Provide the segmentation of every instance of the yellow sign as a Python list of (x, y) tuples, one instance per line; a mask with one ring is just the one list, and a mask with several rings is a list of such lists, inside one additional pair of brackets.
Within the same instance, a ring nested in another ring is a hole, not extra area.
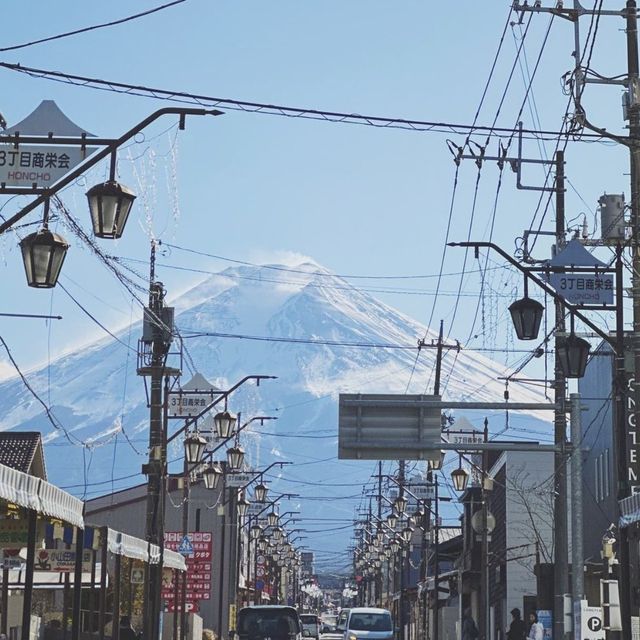
[(236, 629), (236, 605), (234, 604), (230, 604), (229, 607), (229, 628), (230, 632), (234, 632)]

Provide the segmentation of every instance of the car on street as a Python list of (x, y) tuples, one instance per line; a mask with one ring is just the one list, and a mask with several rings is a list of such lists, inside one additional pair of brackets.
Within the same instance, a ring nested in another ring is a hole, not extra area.
[(393, 640), (394, 631), (391, 613), (385, 609), (364, 607), (350, 609), (348, 615), (344, 631), (344, 640)]
[(320, 632), (322, 635), (331, 634), (335, 634), (337, 626), (337, 616), (332, 614), (325, 614), (320, 615)]
[(302, 640), (303, 636), (302, 624), (297, 611), (293, 607), (274, 605), (258, 605), (241, 608), (237, 616), (236, 634), (240, 640), (263, 640), (267, 638), (274, 640)]
[(308, 637), (319, 639), (321, 626), (319, 617), (315, 614), (304, 613), (299, 616), (302, 623), (303, 633), (306, 637), (305, 631), (308, 631)]

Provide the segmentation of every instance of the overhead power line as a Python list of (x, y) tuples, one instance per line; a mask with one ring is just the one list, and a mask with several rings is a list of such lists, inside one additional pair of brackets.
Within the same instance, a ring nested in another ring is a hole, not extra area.
[(88, 32), (104, 28), (118, 25), (144, 17), (182, 3), (188, 0), (175, 0), (168, 3), (143, 12), (125, 17), (117, 20), (90, 26), (59, 34), (11, 46), (0, 48), (0, 52), (6, 52), (21, 49), (40, 44), (66, 38)]
[[(0, 61), (0, 67), (31, 76), (87, 88), (181, 103), (215, 106), (233, 110), (294, 118), (311, 119), (337, 123), (362, 125), (390, 129), (402, 129), (415, 131), (463, 134), (473, 132), (484, 133), (492, 137), (515, 134), (516, 130), (512, 128), (431, 121), (324, 110), (222, 98), (172, 90), (161, 89), (71, 74), (59, 71), (48, 70)], [(522, 129), (523, 137), (546, 140), (569, 134), (564, 132)], [(597, 133), (584, 134), (580, 137), (600, 140), (604, 137)]]

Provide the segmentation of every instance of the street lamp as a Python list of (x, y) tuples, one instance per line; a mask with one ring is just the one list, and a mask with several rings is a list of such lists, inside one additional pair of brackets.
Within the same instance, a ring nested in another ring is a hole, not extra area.
[(261, 503), (265, 503), (267, 494), (268, 490), (268, 487), (262, 483), (254, 487), (254, 495), (256, 502)]
[(409, 543), (411, 540), (413, 532), (413, 530), (411, 527), (407, 526), (402, 530), (401, 534), (402, 538), (405, 543)]
[(278, 515), (275, 511), (271, 511), (267, 516), (268, 524), (269, 526), (274, 527), (277, 525), (279, 516)]
[[(109, 181), (96, 185), (87, 191), (87, 195), (94, 233), (98, 238), (116, 239), (121, 237), (136, 196), (130, 189), (116, 181), (112, 175)], [(112, 170), (115, 169), (115, 162), (112, 156)]]
[(399, 515), (403, 515), (406, 509), (408, 500), (403, 496), (401, 495), (396, 498), (394, 504), (396, 510)]
[(397, 525), (397, 517), (394, 512), (391, 512), (387, 517), (387, 523), (390, 529), (395, 529)]
[(258, 541), (258, 550), (261, 552), (265, 552), (267, 548), (268, 544), (268, 541), (264, 538), (260, 538)]
[(580, 378), (584, 376), (587, 362), (590, 350), (590, 343), (576, 335), (574, 331), (573, 324), (573, 314), (571, 317), (571, 333), (566, 336), (558, 336), (556, 346), (558, 358), (565, 378)]
[(205, 447), (207, 443), (206, 439), (196, 432), (193, 432), (186, 437), (184, 443), (186, 462), (190, 465), (199, 463), (202, 457)]
[(242, 465), (244, 458), (244, 450), (240, 446), (236, 446), (227, 450), (227, 458), (228, 466), (232, 469), (240, 469)]
[(436, 471), (441, 470), (444, 462), (445, 452), (441, 450), (439, 458), (433, 459), (428, 459), (428, 466), (429, 470)]
[(525, 277), (524, 288), (524, 298), (516, 301), (511, 304), (509, 309), (516, 334), (519, 340), (533, 340), (537, 339), (544, 311), (544, 306), (539, 302), (528, 297), (528, 283)]
[(63, 237), (48, 230), (49, 208), (49, 197), (44, 202), (43, 227), (36, 232), (28, 235), (19, 242), (27, 279), (28, 286), (36, 288), (51, 288), (56, 285), (69, 245)]
[(231, 438), (234, 433), (234, 429), (237, 421), (237, 418), (232, 414), (225, 410), (225, 411), (217, 413), (214, 419), (215, 432), (219, 438), (225, 440)]
[(400, 547), (400, 542), (396, 539), (394, 538), (390, 545), (391, 549), (394, 553), (397, 553), (399, 551)]
[(240, 518), (244, 518), (247, 512), (250, 503), (243, 494), (237, 502), (237, 508)]
[(251, 527), (250, 531), (250, 535), (251, 539), (255, 541), (258, 540), (263, 531), (263, 529), (260, 525), (256, 524)]
[(451, 478), (454, 485), (455, 490), (459, 492), (463, 492), (466, 488), (468, 481), (469, 477), (468, 473), (464, 470), (460, 464), (459, 468), (455, 469), (451, 474)]
[(212, 490), (216, 488), (223, 473), (222, 469), (216, 464), (210, 463), (204, 470), (202, 473), (204, 484), (206, 489), (210, 489)]

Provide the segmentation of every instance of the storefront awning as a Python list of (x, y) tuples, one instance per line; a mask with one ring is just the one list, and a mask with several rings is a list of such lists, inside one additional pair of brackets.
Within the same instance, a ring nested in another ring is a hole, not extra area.
[(163, 562), (163, 566), (172, 569), (176, 569), (182, 571), (186, 571), (187, 569), (185, 557), (179, 553), (165, 548), (164, 553)]
[[(158, 564), (160, 560), (160, 548), (156, 545), (152, 545), (141, 539), (109, 528), (107, 531), (108, 541), (108, 549), (111, 553), (142, 561), (143, 562), (153, 564)], [(170, 550), (164, 549), (163, 566), (168, 568), (186, 571), (186, 563), (184, 557), (180, 554)]]
[(61, 489), (39, 478), (0, 464), (0, 498), (44, 515), (59, 519), (80, 528), (84, 528), (83, 510), (84, 503)]
[(155, 545), (151, 545), (142, 539), (108, 528), (108, 549), (111, 553), (153, 564), (158, 564), (160, 553), (159, 547)]
[(619, 527), (625, 527), (640, 521), (640, 494), (637, 493), (619, 501), (620, 511), (620, 518)]

